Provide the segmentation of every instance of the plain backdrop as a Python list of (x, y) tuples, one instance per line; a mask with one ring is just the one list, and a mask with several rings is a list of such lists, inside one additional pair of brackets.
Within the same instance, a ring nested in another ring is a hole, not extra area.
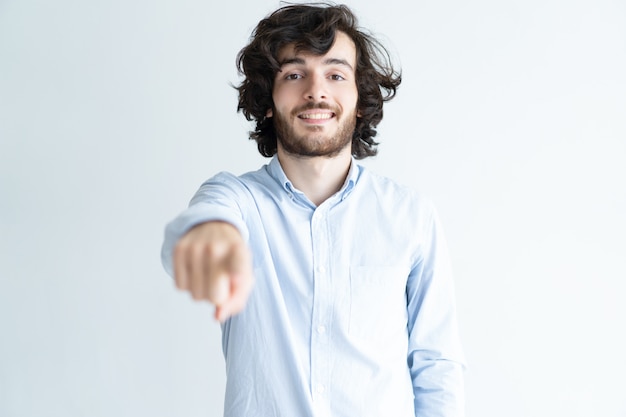
[[(219, 330), (209, 305), (196, 303), (176, 289), (161, 267), (159, 255), (164, 225), (183, 209), (201, 182), (223, 169), (240, 174), (266, 163), (246, 135), (252, 126), (237, 112), (235, 56), (258, 21), (281, 4), (277, 0), (213, 1), (186, 0), (86, 1), (0, 0), (0, 417), (200, 416), (221, 416), (225, 378)], [(379, 127), (380, 155), (363, 164), (431, 196), (439, 210), (452, 253), (462, 337), (469, 366), (466, 373), (467, 417), (626, 417), (626, 255), (626, 3), (618, 0), (444, 0), (440, 1), (354, 0), (349, 2), (365, 27), (385, 42), (403, 73), (403, 83)]]

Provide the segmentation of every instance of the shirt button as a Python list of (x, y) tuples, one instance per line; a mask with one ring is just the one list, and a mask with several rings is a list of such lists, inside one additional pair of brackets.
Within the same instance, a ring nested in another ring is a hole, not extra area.
[(320, 325), (317, 327), (317, 331), (320, 335), (321, 334), (325, 333), (326, 329), (324, 325)]
[(320, 394), (324, 393), (325, 389), (325, 388), (322, 384), (318, 384), (316, 388), (317, 393)]
[(319, 272), (323, 274), (326, 272), (326, 268), (324, 266), (320, 266), (318, 269)]

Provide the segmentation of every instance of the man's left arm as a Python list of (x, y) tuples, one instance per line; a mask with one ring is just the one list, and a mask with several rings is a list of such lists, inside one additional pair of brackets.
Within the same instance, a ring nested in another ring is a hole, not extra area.
[(407, 298), (409, 339), (408, 364), (412, 378), (415, 401), (415, 415), (434, 417), (464, 417), (464, 388), (463, 371), (465, 366), (463, 353), (460, 341), (457, 320), (453, 278), (447, 246), (435, 210), (422, 231), (424, 238), (422, 251), (410, 274), (407, 285)]

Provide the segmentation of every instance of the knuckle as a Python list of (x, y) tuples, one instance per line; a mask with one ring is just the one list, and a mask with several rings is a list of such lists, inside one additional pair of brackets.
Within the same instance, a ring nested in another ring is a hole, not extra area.
[(216, 253), (214, 245), (210, 243), (207, 243), (200, 248), (201, 254), (207, 258), (208, 259), (213, 259)]
[(187, 243), (181, 240), (174, 247), (173, 251), (173, 255), (175, 259), (179, 259), (183, 257), (187, 252)]

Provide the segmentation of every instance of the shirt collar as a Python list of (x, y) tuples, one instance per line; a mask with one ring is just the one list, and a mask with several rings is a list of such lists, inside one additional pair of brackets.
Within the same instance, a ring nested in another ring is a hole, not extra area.
[[(278, 182), (281, 186), (289, 195), (293, 195), (294, 193), (303, 194), (303, 193), (295, 188), (284, 172), (276, 154), (274, 155), (268, 165), (268, 171), (271, 177)], [(357, 164), (355, 159), (352, 157), (348, 175), (342, 187), (332, 198), (339, 197), (342, 201), (349, 195), (357, 183), (362, 170), (361, 166)]]

